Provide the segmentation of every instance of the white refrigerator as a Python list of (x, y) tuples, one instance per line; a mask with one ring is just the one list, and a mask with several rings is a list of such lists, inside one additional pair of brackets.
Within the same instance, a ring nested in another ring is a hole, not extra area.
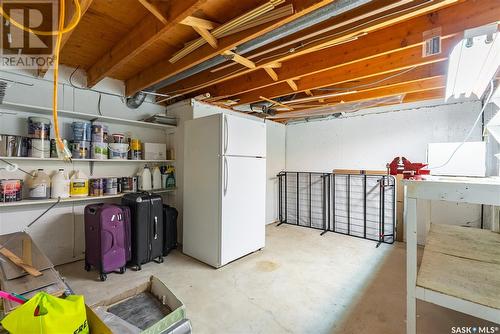
[(188, 255), (212, 266), (218, 268), (265, 246), (266, 146), (266, 124), (261, 120), (226, 114), (218, 114), (185, 122), (183, 212), (183, 252)]

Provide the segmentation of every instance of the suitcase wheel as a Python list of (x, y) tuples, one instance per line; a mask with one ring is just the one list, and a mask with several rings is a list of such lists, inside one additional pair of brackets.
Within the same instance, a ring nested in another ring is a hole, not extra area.
[(126, 271), (126, 267), (124, 266), (125, 267), (121, 267), (119, 272), (121, 273), (119, 274), (124, 274)]
[(158, 259), (158, 263), (163, 263), (164, 261), (163, 257), (161, 255)]
[(102, 281), (106, 281), (107, 277), (107, 274), (103, 273), (101, 273), (100, 276), (100, 280)]
[(135, 269), (136, 271), (140, 271), (142, 269), (141, 265), (136, 265)]
[(85, 271), (89, 272), (91, 270), (91, 266), (89, 264), (85, 263), (84, 270), (85, 268)]

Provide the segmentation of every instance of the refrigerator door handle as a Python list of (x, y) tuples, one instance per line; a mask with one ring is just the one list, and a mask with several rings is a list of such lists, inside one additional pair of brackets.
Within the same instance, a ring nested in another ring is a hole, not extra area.
[(223, 190), (224, 196), (226, 196), (228, 187), (228, 166), (227, 159), (228, 158), (224, 157), (224, 192)]
[(227, 117), (226, 115), (223, 115), (224, 121), (224, 130), (223, 128), (224, 134), (224, 154), (228, 153), (227, 152), (228, 146), (228, 139), (229, 131), (228, 126), (229, 128)]

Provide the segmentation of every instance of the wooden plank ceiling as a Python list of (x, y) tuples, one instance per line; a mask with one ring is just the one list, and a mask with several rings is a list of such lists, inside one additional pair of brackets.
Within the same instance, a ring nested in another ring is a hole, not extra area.
[[(224, 55), (228, 61), (162, 87), (157, 92), (171, 96), (191, 97), (210, 92), (209, 102), (235, 108), (250, 104), (273, 103), (272, 108), (285, 120), (289, 111), (305, 110), (347, 102), (362, 101), (398, 95), (406, 102), (442, 98), (446, 81), (447, 60), (452, 48), (462, 38), (464, 29), (500, 21), (500, 11), (497, 0), (404, 0), (396, 1), (380, 0), (368, 1), (362, 6), (297, 32), (244, 54), (234, 53), (236, 47), (334, 2), (334, 0), (162, 0), (80, 0), (84, 14), (79, 25), (72, 33), (65, 36), (60, 62), (72, 66), (78, 66), (87, 72), (89, 87), (93, 86), (107, 76), (125, 81), (127, 96), (162, 82), (217, 56)], [(441, 37), (441, 53), (423, 57), (424, 36), (430, 32)], [(258, 11), (266, 5), (272, 6), (242, 26), (225, 33), (242, 15)]]

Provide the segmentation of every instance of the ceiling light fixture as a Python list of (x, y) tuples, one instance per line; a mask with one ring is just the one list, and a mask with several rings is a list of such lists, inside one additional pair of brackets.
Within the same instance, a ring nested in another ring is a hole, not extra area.
[(465, 30), (463, 40), (453, 48), (449, 58), (449, 64), (446, 91), (446, 101), (457, 99), (480, 99), (500, 66), (500, 39), (498, 31), (498, 23), (493, 23), (487, 25), (471, 29)]

